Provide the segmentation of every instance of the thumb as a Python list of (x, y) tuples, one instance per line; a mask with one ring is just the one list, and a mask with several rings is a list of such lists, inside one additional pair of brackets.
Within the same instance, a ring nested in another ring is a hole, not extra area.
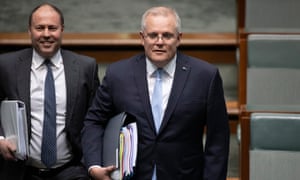
[(114, 166), (109, 166), (105, 168), (107, 169), (106, 170), (110, 172), (116, 169), (116, 167)]

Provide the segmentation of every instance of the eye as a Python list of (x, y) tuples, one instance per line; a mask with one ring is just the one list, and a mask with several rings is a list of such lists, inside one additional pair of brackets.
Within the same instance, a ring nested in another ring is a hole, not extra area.
[(55, 26), (54, 26), (50, 26), (48, 27), (49, 31), (55, 31), (59, 28)]
[(151, 39), (157, 39), (158, 35), (157, 33), (150, 33), (146, 35)]
[(163, 39), (168, 40), (172, 39), (173, 37), (174, 39), (174, 34), (170, 33), (163, 33), (162, 35)]
[(37, 26), (33, 28), (37, 31), (43, 31), (44, 29), (44, 27), (42, 26)]

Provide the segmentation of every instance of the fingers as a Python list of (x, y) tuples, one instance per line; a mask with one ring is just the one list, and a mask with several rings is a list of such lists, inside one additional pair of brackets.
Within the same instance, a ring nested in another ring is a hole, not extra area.
[(92, 179), (99, 180), (111, 180), (111, 177), (110, 176), (112, 172), (116, 169), (114, 166), (110, 166), (106, 167), (100, 167), (92, 168), (90, 172), (90, 175), (94, 178)]
[(1, 139), (0, 142), (0, 153), (5, 160), (12, 160), (16, 161), (17, 160), (14, 154), (16, 151), (16, 146), (12, 143), (9, 141), (5, 139)]
[(109, 167), (105, 167), (105, 169), (108, 170), (106, 171), (110, 173), (116, 169), (115, 166), (107, 166)]

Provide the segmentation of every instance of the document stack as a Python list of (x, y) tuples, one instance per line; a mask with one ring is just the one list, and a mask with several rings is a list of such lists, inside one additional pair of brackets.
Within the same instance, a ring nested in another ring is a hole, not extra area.
[(23, 102), (15, 100), (4, 100), (1, 104), (1, 122), (4, 133), (5, 138), (10, 141), (10, 142), (16, 146), (16, 150), (15, 155), (18, 159), (23, 160), (27, 158), (29, 150), (28, 149), (28, 134), (27, 123), (25, 105)]
[(121, 175), (120, 179), (130, 179), (133, 175), (135, 164), (137, 152), (137, 129), (136, 124), (135, 122), (129, 124), (121, 129), (120, 138), (119, 149), (120, 169)]
[(114, 165), (117, 169), (112, 173), (111, 178), (114, 180), (129, 180), (134, 174), (134, 169), (136, 164), (137, 148), (138, 139), (137, 134), (137, 126), (134, 117), (124, 112), (123, 112), (110, 119), (106, 127), (104, 135), (103, 144), (103, 165), (106, 166)]

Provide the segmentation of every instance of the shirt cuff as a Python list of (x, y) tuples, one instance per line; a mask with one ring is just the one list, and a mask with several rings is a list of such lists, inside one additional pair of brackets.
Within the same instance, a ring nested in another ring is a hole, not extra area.
[(88, 170), (88, 174), (90, 174), (91, 169), (94, 168), (103, 168), (99, 165), (93, 165), (89, 167)]

